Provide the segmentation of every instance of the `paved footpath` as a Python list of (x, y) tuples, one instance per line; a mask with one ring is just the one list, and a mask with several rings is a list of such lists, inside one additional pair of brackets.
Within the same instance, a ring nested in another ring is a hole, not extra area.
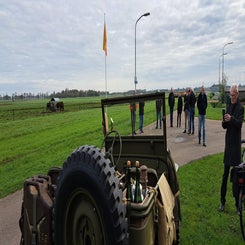
[[(194, 135), (189, 135), (183, 132), (183, 122), (182, 124), (182, 128), (175, 127), (171, 128), (169, 126), (169, 117), (167, 117), (167, 139), (168, 148), (170, 149), (173, 160), (180, 166), (208, 155), (211, 155), (216, 153), (223, 152), (224, 148), (224, 143), (225, 131), (221, 125), (221, 121), (206, 120), (206, 143), (207, 147), (203, 147), (202, 144), (198, 145), (197, 130), (197, 118), (195, 118), (195, 125), (196, 127)], [(0, 200), (0, 245), (19, 245), (20, 237), (20, 232), (18, 222), (19, 221), (22, 198), (22, 190), (20, 190)], [(155, 124), (151, 124), (144, 129), (145, 134), (150, 134), (161, 133), (160, 129), (155, 129)], [(245, 129), (243, 129), (242, 138), (245, 138)]]
[(201, 144), (198, 144), (198, 127), (197, 118), (195, 118), (195, 131), (194, 135), (189, 135), (183, 132), (183, 128), (167, 128), (167, 136), (168, 138), (167, 143), (174, 161), (181, 166), (192, 161), (199, 159), (205, 156), (210, 155), (224, 151), (225, 133), (226, 132), (221, 125), (221, 121), (206, 120), (206, 143), (207, 147), (205, 147)]

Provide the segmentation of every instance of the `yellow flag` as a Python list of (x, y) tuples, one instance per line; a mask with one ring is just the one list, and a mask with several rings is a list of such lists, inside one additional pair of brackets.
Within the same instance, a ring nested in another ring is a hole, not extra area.
[(107, 39), (106, 28), (106, 24), (104, 21), (104, 26), (103, 41), (103, 49), (105, 53), (106, 57), (107, 55)]

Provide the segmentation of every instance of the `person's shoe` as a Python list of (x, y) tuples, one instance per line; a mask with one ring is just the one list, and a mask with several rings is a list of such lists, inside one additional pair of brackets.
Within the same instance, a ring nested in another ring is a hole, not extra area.
[(198, 143), (200, 144), (201, 143), (200, 138)]
[(224, 210), (225, 204), (220, 203), (220, 205), (218, 209), (219, 212), (223, 212)]
[(156, 126), (155, 129), (158, 129), (158, 126)]
[(206, 145), (207, 144), (203, 143), (203, 146), (206, 147)]
[(186, 133), (186, 130), (184, 130), (183, 133)]

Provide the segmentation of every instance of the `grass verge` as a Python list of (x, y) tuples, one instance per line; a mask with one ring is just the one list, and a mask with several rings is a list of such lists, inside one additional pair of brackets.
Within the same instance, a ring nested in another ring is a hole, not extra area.
[(223, 153), (210, 156), (208, 156), (202, 159), (183, 166), (179, 170), (178, 174), (180, 186), (180, 197), (182, 214), (181, 231), (181, 244), (244, 244), (242, 237), (240, 228), (239, 217), (236, 213), (234, 199), (232, 196), (231, 183), (228, 182), (227, 197), (226, 207), (224, 212), (217, 212), (220, 200), (220, 189), (223, 170)]

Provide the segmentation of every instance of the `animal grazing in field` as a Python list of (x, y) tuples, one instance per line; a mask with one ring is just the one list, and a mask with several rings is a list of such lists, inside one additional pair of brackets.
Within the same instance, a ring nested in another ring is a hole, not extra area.
[(64, 111), (64, 103), (61, 101), (57, 103), (56, 106), (57, 110), (62, 111)]
[(59, 99), (55, 99), (53, 98), (47, 103), (46, 108), (46, 112), (50, 111), (53, 112), (58, 111), (56, 110), (60, 111), (64, 111), (64, 104), (61, 100), (60, 102)]

